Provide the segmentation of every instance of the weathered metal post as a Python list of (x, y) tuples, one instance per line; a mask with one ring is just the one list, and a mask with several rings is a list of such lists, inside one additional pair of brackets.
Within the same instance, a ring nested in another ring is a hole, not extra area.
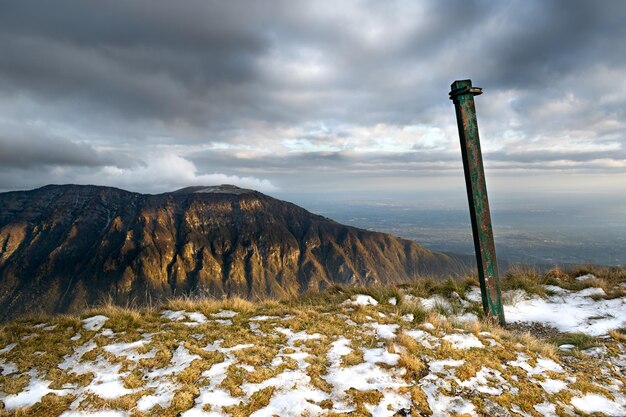
[(481, 289), (483, 308), (487, 315), (496, 318), (501, 325), (506, 324), (502, 305), (495, 248), (484, 172), (474, 100), (474, 96), (482, 94), (482, 88), (472, 87), (471, 80), (457, 80), (451, 85), (450, 98), (455, 104), (465, 176), (477, 264)]

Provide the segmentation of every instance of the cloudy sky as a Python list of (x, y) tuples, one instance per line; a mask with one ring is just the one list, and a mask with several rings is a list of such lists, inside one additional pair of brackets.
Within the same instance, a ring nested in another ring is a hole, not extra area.
[(273, 1), (147, 0), (86, 2), (82, 0), (0, 1), (0, 190), (28, 189), (51, 183), (89, 183), (116, 186), (135, 191), (162, 192), (194, 184), (232, 183), (279, 195), (325, 193), (342, 198), (353, 194), (374, 198), (395, 193), (465, 193), (453, 103), (447, 98), (452, 80), (470, 78), (485, 91), (476, 101), (490, 192), (501, 193), (592, 194), (626, 193), (626, 1), (561, 0), (483, 1)]

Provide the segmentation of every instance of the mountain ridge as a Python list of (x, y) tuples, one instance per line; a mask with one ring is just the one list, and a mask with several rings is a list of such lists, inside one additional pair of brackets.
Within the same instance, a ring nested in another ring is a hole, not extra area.
[(217, 297), (237, 296), (252, 299), (293, 297), (304, 291), (324, 289), (334, 284), (367, 285), (406, 282), (424, 275), (452, 274), (463, 270), (463, 265), (449, 256), (430, 252), (414, 242), (384, 234), (342, 225), (291, 203), (275, 199), (259, 192), (227, 185), (191, 187), (163, 194), (141, 194), (110, 187), (87, 185), (49, 185), (34, 190), (0, 193), (0, 305), (3, 319), (38, 311), (46, 313), (76, 311), (107, 299), (117, 304), (135, 303), (143, 305), (182, 295)]

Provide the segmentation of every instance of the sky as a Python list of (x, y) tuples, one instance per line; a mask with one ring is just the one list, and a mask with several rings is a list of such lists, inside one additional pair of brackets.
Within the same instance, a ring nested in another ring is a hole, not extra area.
[(465, 202), (463, 172), (454, 108), (447, 95), (454, 80), (470, 78), (484, 93), (475, 100), (488, 185), (495, 198), (573, 198), (626, 195), (626, 2), (609, 0), (431, 1), (275, 1), (147, 0), (91, 2), (80, 0), (0, 1), (0, 190), (30, 189), (52, 183), (99, 184), (154, 194), (188, 186), (229, 183), (279, 196), (325, 195), (329, 198), (390, 198), (410, 195)]

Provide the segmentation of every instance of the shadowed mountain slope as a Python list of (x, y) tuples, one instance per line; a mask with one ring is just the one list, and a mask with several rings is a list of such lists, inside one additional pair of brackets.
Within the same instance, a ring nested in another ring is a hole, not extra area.
[(190, 187), (170, 193), (146, 195), (108, 187), (68, 185), (52, 185), (29, 191), (0, 193), (0, 309), (3, 319), (38, 311), (50, 313), (72, 311), (106, 300), (119, 304), (147, 304), (184, 294), (213, 297), (238, 296), (251, 299), (294, 296), (303, 291), (324, 289), (334, 283), (363, 285), (405, 282), (423, 275), (455, 274), (465, 269), (461, 263), (447, 255), (430, 252), (414, 242), (384, 234), (342, 225), (290, 203), (275, 199), (261, 193), (232, 186)]

